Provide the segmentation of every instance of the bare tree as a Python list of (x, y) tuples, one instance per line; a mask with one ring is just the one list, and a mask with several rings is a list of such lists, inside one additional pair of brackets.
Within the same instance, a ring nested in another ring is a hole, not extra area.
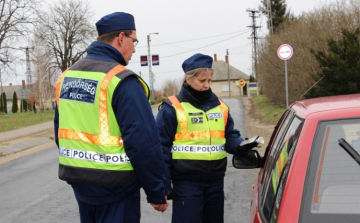
[(2, 64), (6, 64), (12, 61), (9, 57), (11, 54), (11, 49), (14, 49), (13, 44), (18, 40), (27, 36), (32, 27), (28, 25), (33, 24), (34, 20), (35, 9), (38, 3), (38, 0), (14, 0), (2, 1), (0, 0), (0, 61)]
[[(35, 68), (33, 72), (35, 80), (33, 84), (33, 92), (35, 93), (38, 104), (39, 102), (40, 109), (47, 109), (52, 108), (52, 103), (53, 97), (55, 92), (54, 85), (56, 81), (54, 77), (58, 75), (52, 75), (55, 73), (60, 74), (59, 69), (52, 67), (50, 56), (51, 52), (48, 50), (42, 48), (35, 45), (35, 50), (33, 54), (33, 59), (32, 61)], [(37, 43), (39, 42), (34, 42)]]
[[(31, 24), (34, 22), (34, 18), (35, 10), (37, 6), (38, 2), (37, 0), (0, 0), (0, 70), (0, 82), (5, 79), (5, 75), (10, 73), (14, 70), (10, 65), (18, 60), (14, 55), (14, 51), (18, 49), (13, 46), (17, 44), (20, 39), (25, 39), (31, 28)], [(10, 72), (3, 72), (7, 70)], [(1, 94), (2, 92), (2, 86), (1, 88)]]
[(34, 92), (31, 92), (27, 93), (27, 100), (26, 100), (27, 102), (30, 106), (31, 107), (30, 110), (34, 111), (35, 114), (36, 112), (36, 110), (35, 103), (37, 99), (36, 94)]
[(293, 102), (299, 99), (314, 83), (312, 76), (320, 72), (320, 67), (314, 56), (310, 53), (310, 48), (316, 51), (327, 51), (327, 43), (329, 39), (337, 40), (342, 38), (342, 29), (353, 30), (359, 27), (360, 21), (360, 2), (357, 0), (339, 0), (334, 3), (327, 4), (314, 9), (310, 12), (304, 13), (294, 20), (285, 22), (274, 35), (270, 35), (260, 43), (259, 52), (259, 60), (258, 69), (260, 81), (262, 85), (263, 93), (275, 104), (285, 104), (285, 70), (284, 61), (280, 60), (276, 55), (277, 50), (281, 44), (286, 43), (290, 44), (294, 50), (294, 55), (288, 61), (288, 73), (289, 101)]
[(260, 11), (268, 17), (268, 28), (270, 32), (271, 33), (275, 32), (280, 25), (285, 21), (289, 20), (294, 19), (295, 16), (288, 9), (287, 5), (286, 0), (262, 0), (260, 5), (259, 7)]
[(164, 83), (162, 88), (163, 90), (164, 95), (169, 96), (175, 95), (179, 93), (181, 88), (182, 82), (181, 80), (177, 79), (173, 79), (171, 80), (166, 80)]
[(87, 2), (80, 0), (68, 0), (66, 1), (59, 1), (50, 6), (50, 9), (46, 12), (42, 12), (38, 14), (38, 20), (35, 34), (35, 38), (40, 40), (47, 49), (51, 52), (50, 57), (58, 68), (64, 71), (73, 64), (83, 57), (90, 42), (95, 39), (96, 35), (95, 26), (90, 23), (90, 19), (93, 14), (90, 9), (90, 7)]

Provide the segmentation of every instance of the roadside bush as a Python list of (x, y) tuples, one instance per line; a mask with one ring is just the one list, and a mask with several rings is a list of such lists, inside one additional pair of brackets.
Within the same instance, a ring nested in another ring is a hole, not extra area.
[(360, 42), (359, 38), (360, 32), (359, 28), (352, 32), (345, 30), (342, 30), (343, 38), (338, 41), (330, 40), (328, 42), (328, 51), (326, 52), (321, 51), (315, 52), (312, 49), (311, 52), (315, 57), (321, 67), (321, 71), (312, 77), (315, 81), (319, 81), (316, 86), (309, 91), (305, 97), (308, 98), (337, 95), (359, 93), (360, 91)]
[(321, 51), (325, 52), (328, 48), (327, 44), (328, 40), (332, 39), (336, 41), (342, 38), (342, 29), (353, 31), (359, 27), (360, 21), (359, 11), (360, 9), (360, 1), (352, 0), (348, 1), (344, 0), (343, 0), (316, 8), (312, 11), (304, 13), (295, 19), (284, 23), (280, 26), (277, 33), (267, 36), (263, 41), (259, 43), (258, 58), (259, 63), (257, 67), (257, 77), (260, 87), (260, 91), (264, 93), (271, 102), (275, 104), (285, 104), (285, 68), (284, 61), (279, 59), (276, 52), (281, 44), (290, 44), (294, 50), (292, 58), (287, 61), (288, 69), (289, 102), (290, 104), (300, 98), (315, 82), (312, 77), (321, 71), (320, 67), (314, 56), (310, 53), (310, 48), (316, 52)]
[(3, 94), (1, 96), (0, 100), (0, 104), (2, 104), (0, 112), (8, 113), (7, 108), (6, 94), (4, 91)]
[(13, 113), (17, 113), (18, 111), (17, 96), (16, 92), (14, 92), (13, 95), (12, 107), (12, 111)]

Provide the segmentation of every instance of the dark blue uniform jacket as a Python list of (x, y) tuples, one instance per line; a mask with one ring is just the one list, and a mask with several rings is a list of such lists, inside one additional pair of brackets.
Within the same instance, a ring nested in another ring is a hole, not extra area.
[[(158, 131), (149, 101), (144, 96), (144, 90), (138, 79), (133, 74), (120, 82), (115, 91), (113, 97), (112, 106), (122, 133), (122, 137), (126, 153), (130, 159), (135, 171), (136, 177), (130, 183), (123, 187), (116, 188), (112, 187), (104, 187), (68, 182), (73, 187), (76, 197), (85, 203), (94, 204), (101, 204), (119, 201), (123, 196), (136, 191), (143, 187), (147, 195), (149, 202), (157, 204), (166, 203), (164, 199), (165, 193), (165, 188), (164, 165), (162, 159), (162, 154)], [(86, 58), (109, 61), (115, 61), (123, 65), (126, 65), (124, 58), (117, 50), (108, 44), (96, 41), (89, 46)], [(58, 139), (59, 115), (56, 108), (54, 121), (55, 135), (55, 139), (58, 146)]]
[[(178, 123), (177, 122), (176, 113), (174, 107), (168, 103), (164, 102), (162, 105), (157, 116), (156, 121), (159, 131), (163, 150), (163, 154), (167, 167), (165, 171), (165, 175), (167, 179), (176, 180), (180, 180), (202, 182), (209, 182), (218, 180), (222, 180), (226, 172), (204, 173), (197, 173), (191, 174), (178, 172), (171, 164), (171, 147), (172, 147)], [(240, 144), (243, 140), (240, 136), (240, 132), (236, 129), (234, 129), (234, 122), (229, 112), (227, 123), (225, 130), (225, 134), (226, 140), (225, 149), (228, 153), (232, 154), (236, 154), (235, 147)], [(195, 107), (205, 112), (215, 107), (220, 105), (218, 97), (212, 92), (210, 97), (206, 102), (202, 104), (195, 98), (183, 87), (182, 88), (180, 94), (179, 94), (183, 102), (188, 102)], [(170, 180), (167, 180), (167, 192), (172, 191), (171, 183)]]

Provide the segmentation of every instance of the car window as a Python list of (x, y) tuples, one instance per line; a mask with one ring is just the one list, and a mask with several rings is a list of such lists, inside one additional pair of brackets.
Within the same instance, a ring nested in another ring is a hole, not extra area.
[(317, 130), (316, 139), (312, 147), (311, 155), (304, 192), (304, 201), (302, 205), (302, 212), (301, 216), (302, 222), (358, 222), (360, 215), (360, 166), (339, 144), (339, 139), (343, 138), (360, 154), (360, 119), (350, 119), (348, 120), (336, 120), (321, 122)]
[[(285, 110), (281, 117), (278, 121), (278, 122), (274, 128), (273, 132), (266, 148), (264, 155), (264, 157), (268, 157), (268, 155), (272, 145), (276, 138), (278, 131), (282, 125), (283, 122), (286, 118), (291, 110)], [(261, 180), (260, 182), (261, 184), (264, 178), (264, 171), (261, 171)]]
[(284, 162), (283, 167), (282, 173), (280, 175), (280, 180), (277, 186), (275, 201), (271, 214), (271, 221), (269, 222), (276, 222), (280, 208), (282, 196), (284, 191), (287, 178), (293, 156), (300, 134), (302, 127), (303, 121), (295, 117), (289, 129), (289, 130), (294, 129), (296, 129), (293, 135), (290, 134), (285, 142), (287, 142), (286, 143), (282, 150), (286, 149), (287, 151), (284, 153), (284, 151), (281, 151), (278, 159), (282, 158), (282, 153), (287, 155), (283, 155), (283, 157), (287, 157), (287, 161)]
[(288, 128), (284, 127), (284, 130), (280, 136), (280, 132), (270, 152), (270, 156), (272, 156), (273, 161), (267, 165), (267, 172), (268, 178), (265, 182), (264, 191), (265, 191), (262, 202), (262, 211), (263, 215), (267, 221), (276, 221), (281, 201), (283, 188), (284, 188), (286, 181), (288, 169), (291, 163), (292, 155), (298, 139), (303, 121), (297, 117), (292, 115), (293, 119), (289, 119), (285, 121), (282, 127), (287, 124)]
[[(280, 139), (284, 138), (283, 137), (283, 134), (287, 128), (290, 121), (293, 117), (294, 112), (292, 111), (290, 111), (286, 117), (282, 125), (281, 125), (277, 135), (271, 148), (270, 149), (270, 153), (264, 169), (264, 181), (262, 182), (267, 182), (269, 177), (271, 173), (271, 168), (273, 164), (274, 158), (277, 152), (278, 147), (279, 149), (279, 145)], [(266, 189), (267, 188), (263, 187), (261, 192), (261, 196), (262, 198), (264, 194)]]

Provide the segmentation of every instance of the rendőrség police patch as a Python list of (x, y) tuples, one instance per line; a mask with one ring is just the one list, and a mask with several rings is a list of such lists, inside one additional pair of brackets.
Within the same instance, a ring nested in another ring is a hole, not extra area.
[(65, 77), (62, 84), (60, 94), (60, 99), (63, 99), (76, 101), (88, 103), (94, 103), (98, 81), (89, 79), (79, 78), (69, 77)]

